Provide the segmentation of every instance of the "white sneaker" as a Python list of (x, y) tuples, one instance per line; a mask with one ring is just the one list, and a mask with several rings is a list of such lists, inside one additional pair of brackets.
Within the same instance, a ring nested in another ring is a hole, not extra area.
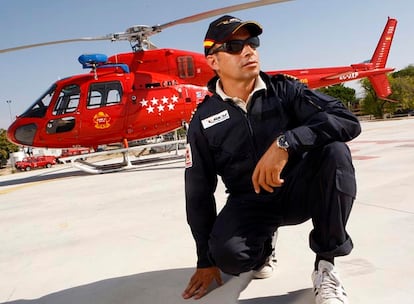
[(340, 281), (339, 277), (334, 268), (334, 265), (327, 261), (321, 260), (318, 265), (318, 270), (312, 273), (312, 279), (314, 287), (314, 291), (316, 304), (348, 304), (347, 295)]
[(273, 254), (269, 256), (266, 261), (261, 268), (258, 269), (253, 271), (253, 279), (265, 279), (271, 277), (275, 268), (276, 268), (276, 264), (277, 260), (275, 258)]
[(272, 276), (274, 269), (275, 271), (277, 261), (275, 255), (275, 247), (278, 235), (278, 230), (276, 230), (273, 235), (272, 238), (272, 253), (266, 260), (262, 267), (257, 270), (254, 270), (252, 275), (253, 279), (264, 279), (268, 278)]

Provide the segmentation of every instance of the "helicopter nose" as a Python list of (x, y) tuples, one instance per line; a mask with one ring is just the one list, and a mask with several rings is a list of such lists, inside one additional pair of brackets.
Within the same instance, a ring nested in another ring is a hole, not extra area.
[(7, 132), (10, 139), (10, 140), (19, 144), (31, 146), (33, 145), (34, 138), (37, 131), (37, 125), (33, 123), (29, 123), (31, 124), (28, 124), (16, 127), (13, 123), (10, 127)]

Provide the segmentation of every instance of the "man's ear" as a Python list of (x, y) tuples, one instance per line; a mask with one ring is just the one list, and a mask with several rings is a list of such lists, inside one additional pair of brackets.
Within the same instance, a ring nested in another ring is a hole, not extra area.
[(208, 55), (206, 58), (207, 63), (210, 67), (212, 69), (216, 71), (217, 69), (218, 71), (218, 65), (217, 56), (212, 55)]

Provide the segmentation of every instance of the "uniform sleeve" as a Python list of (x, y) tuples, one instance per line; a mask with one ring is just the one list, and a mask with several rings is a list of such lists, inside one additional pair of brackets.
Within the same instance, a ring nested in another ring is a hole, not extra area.
[(285, 90), (289, 104), (290, 111), (292, 111), (297, 121), (296, 126), (285, 132), (291, 150), (295, 152), (302, 153), (323, 145), (336, 141), (346, 142), (354, 138), (360, 134), (361, 130), (360, 124), (356, 116), (344, 106), (341, 101), (333, 97), (324, 94), (318, 91), (309, 89), (304, 85), (296, 81), (287, 81), (288, 84)]
[(191, 229), (196, 244), (198, 261), (197, 262), (197, 268), (203, 268), (208, 267), (212, 265), (207, 256), (208, 246), (208, 240), (217, 214), (214, 194), (217, 184), (217, 176), (215, 172), (215, 165), (202, 129), (199, 117), (196, 113), (191, 121), (187, 136), (187, 150), (185, 176), (185, 185), (186, 205), (187, 221)]

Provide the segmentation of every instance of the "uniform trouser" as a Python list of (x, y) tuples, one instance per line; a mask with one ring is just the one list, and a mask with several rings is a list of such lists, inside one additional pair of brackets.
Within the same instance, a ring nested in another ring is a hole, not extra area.
[(353, 243), (345, 228), (356, 193), (355, 175), (350, 152), (346, 144), (335, 142), (307, 153), (301, 161), (283, 177), (285, 181), (283, 186), (277, 189), (273, 195), (260, 195), (264, 199), (257, 200), (258, 196), (251, 195), (229, 195), (228, 201), (218, 215), (209, 240), (209, 256), (212, 262), (224, 272), (235, 275), (261, 267), (272, 251), (271, 238), (278, 227), (283, 226), (300, 224), (312, 218), (313, 229), (310, 233), (309, 242), (310, 248), (321, 258), (331, 260), (335, 257), (349, 254), (353, 247)]

